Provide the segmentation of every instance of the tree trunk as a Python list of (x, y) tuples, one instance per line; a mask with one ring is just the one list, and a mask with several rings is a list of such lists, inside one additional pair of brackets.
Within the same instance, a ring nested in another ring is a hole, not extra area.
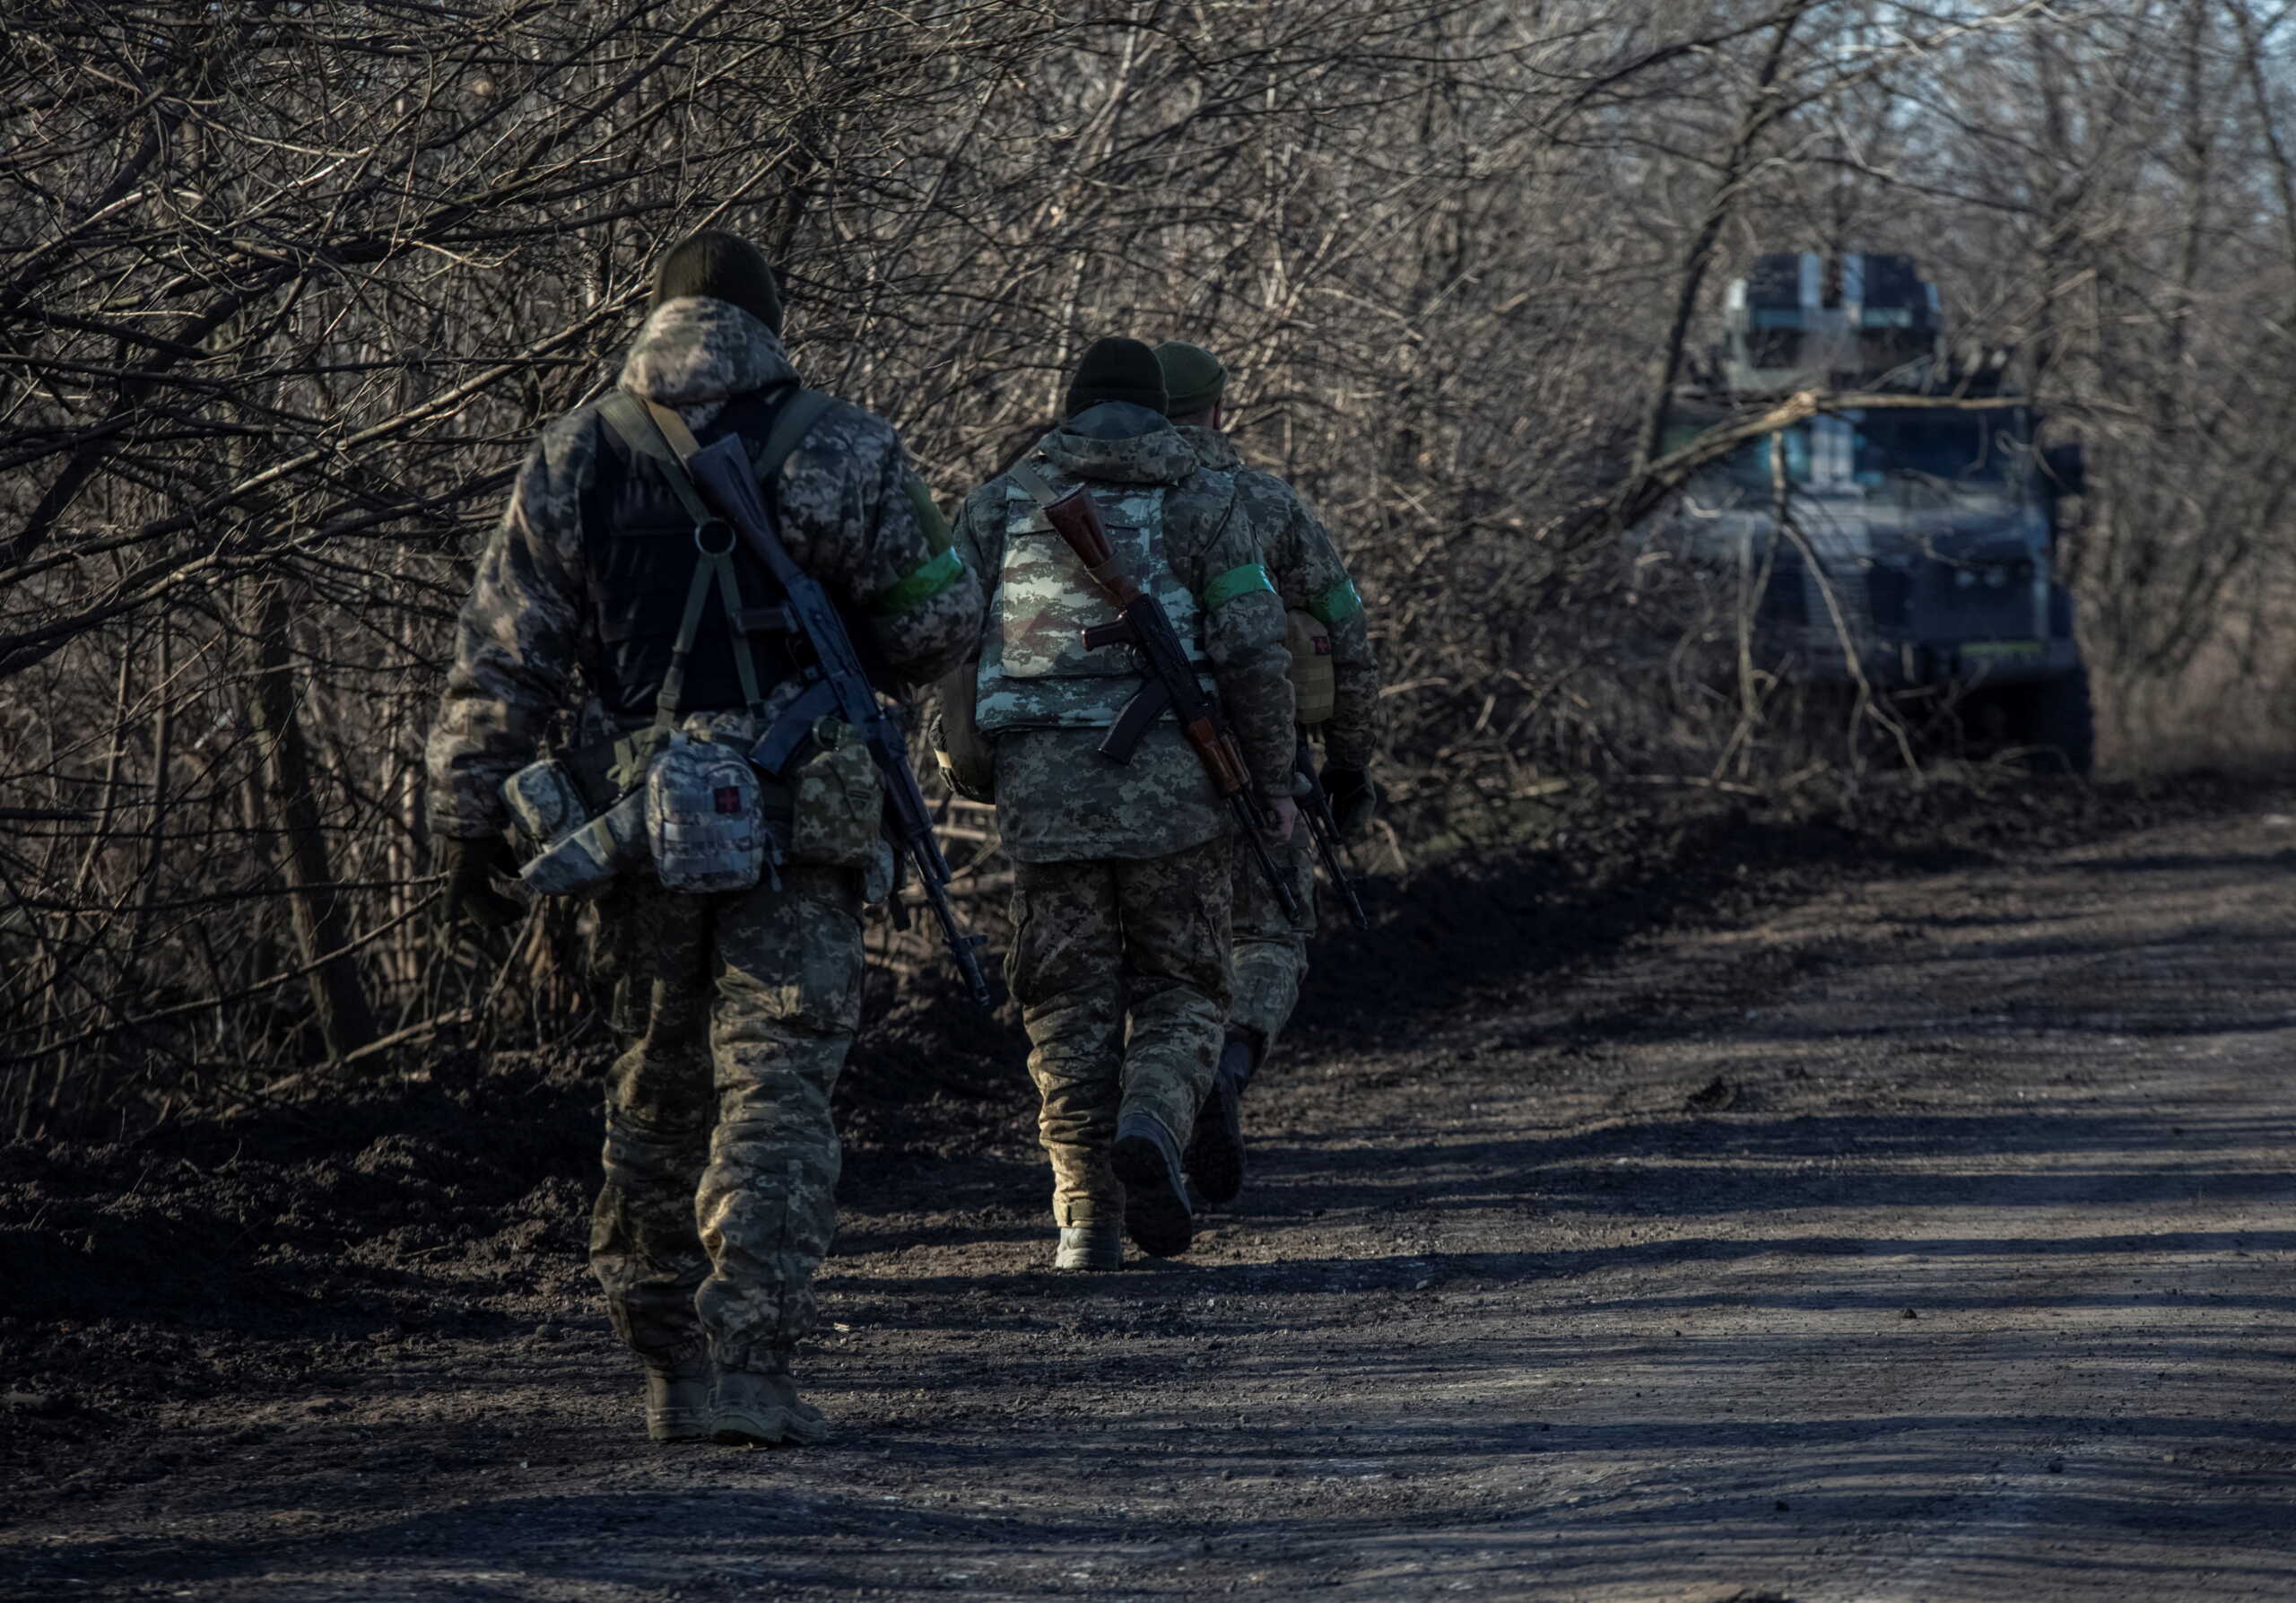
[(267, 586), (260, 597), (254, 628), (257, 658), (252, 714), (285, 851), (283, 871), (294, 893), (290, 899), (294, 931), (303, 963), (310, 969), (311, 997), (330, 1055), (338, 1061), (377, 1038), (376, 1023), (349, 940), (343, 898), (327, 853), (307, 749), (298, 715), (290, 647), (291, 605), (283, 582)]

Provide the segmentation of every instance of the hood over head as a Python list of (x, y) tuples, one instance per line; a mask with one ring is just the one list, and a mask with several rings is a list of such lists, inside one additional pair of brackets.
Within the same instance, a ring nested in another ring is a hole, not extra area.
[(1173, 484), (1180, 482), (1198, 467), (1195, 449), (1159, 414), (1144, 407), (1125, 403), (1105, 403), (1087, 409), (1044, 437), (1036, 449), (1058, 470), (1070, 477), (1107, 483)]
[(727, 301), (699, 295), (667, 300), (654, 309), (627, 353), (619, 380), (620, 388), (668, 406), (688, 407), (718, 403), (796, 377), (779, 337), (754, 315)]

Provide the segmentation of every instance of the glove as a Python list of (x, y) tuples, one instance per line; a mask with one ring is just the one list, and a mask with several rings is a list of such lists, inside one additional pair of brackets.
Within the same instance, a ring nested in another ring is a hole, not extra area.
[(1283, 845), (1290, 841), (1297, 826), (1298, 804), (1292, 797), (1281, 797), (1265, 805), (1264, 811), (1266, 821), (1261, 832), (1267, 844), (1272, 847)]
[(495, 877), (516, 878), (519, 868), (508, 841), (500, 833), (474, 839), (444, 839), (434, 842), (435, 861), (448, 874), (447, 908), (450, 919), (465, 919), (483, 928), (500, 929), (517, 923), (525, 917), (525, 906), (495, 888)]
[(1334, 768), (1326, 769), (1321, 778), (1336, 823), (1343, 838), (1352, 841), (1360, 839), (1369, 828), (1377, 813), (1380, 793), (1364, 769)]
[(944, 714), (936, 711), (926, 722), (926, 735), (944, 782), (953, 795), (976, 803), (993, 805), (995, 801), (993, 778), (979, 772), (978, 762), (972, 765), (974, 771), (961, 770), (958, 758), (952, 753)]

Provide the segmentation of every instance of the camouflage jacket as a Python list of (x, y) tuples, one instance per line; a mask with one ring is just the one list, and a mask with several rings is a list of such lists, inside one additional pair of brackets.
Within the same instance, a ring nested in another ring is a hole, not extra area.
[[(457, 621), (455, 654), (427, 750), (430, 828), (441, 838), (472, 838), (501, 830), (507, 818), (501, 783), (533, 757), (552, 719), (598, 677), (600, 643), (588, 591), (582, 509), (606, 433), (594, 402), (545, 428), (519, 475), (507, 511), (477, 561), (475, 582)], [(784, 464), (776, 490), (783, 540), (795, 562), (872, 623), (888, 662), (906, 677), (919, 682), (948, 670), (977, 644), (982, 597), (976, 574), (935, 556), (905, 488), (909, 469), (894, 430), (862, 408), (839, 402), (823, 412)], [(692, 428), (706, 428), (726, 401), (793, 376), (779, 338), (747, 312), (716, 299), (686, 296), (657, 308), (627, 355), (621, 388), (678, 410)]]
[[(1016, 860), (1033, 862), (1163, 857), (1216, 838), (1232, 827), (1231, 816), (1175, 723), (1167, 719), (1150, 730), (1128, 764), (1113, 764), (1093, 750), (1104, 732), (1096, 728), (1014, 729), (995, 737), (996, 790), (1004, 846)], [(1193, 596), (1205, 597), (1212, 582), (1262, 565), (1257, 530), (1228, 475), (1201, 469), (1191, 449), (1161, 419), (1135, 408), (1099, 408), (1047, 435), (1025, 458), (1048, 475), (1118, 487), (1161, 486), (1163, 544), (1177, 579)], [(1271, 589), (1257, 582), (1224, 585), (1199, 614), (1200, 642), (1225, 712), (1257, 785), (1267, 795), (1288, 794), (1294, 744), (1282, 609)], [(968, 498), (955, 526), (959, 546), (972, 553), (989, 588), (989, 627), (994, 627), (1013, 501), (1008, 476), (1001, 475)]]
[(1361, 603), (1332, 536), (1292, 487), (1275, 475), (1245, 464), (1227, 434), (1201, 426), (1185, 425), (1178, 429), (1207, 469), (1233, 474), (1260, 535), (1265, 561), (1284, 607), (1310, 614), (1325, 624), (1332, 640), (1335, 688), (1335, 710), (1323, 730), (1328, 762), (1332, 767), (1362, 769), (1375, 754), (1378, 670)]

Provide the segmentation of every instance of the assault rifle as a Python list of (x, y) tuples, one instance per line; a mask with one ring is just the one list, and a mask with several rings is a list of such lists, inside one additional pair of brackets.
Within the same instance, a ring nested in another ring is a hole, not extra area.
[(1085, 566), (1093, 582), (1119, 613), (1116, 621), (1083, 630), (1082, 642), (1089, 650), (1120, 645), (1132, 649), (1144, 667), (1144, 681), (1097, 750), (1115, 762), (1128, 762), (1141, 738), (1169, 709), (1220, 795), (1228, 801), (1266, 881), (1290, 919), (1301, 916), (1297, 896), (1266, 849), (1264, 816), (1251, 796), (1249, 774), (1238, 743), (1204, 689), (1161, 602), (1143, 589), (1113, 549), (1095, 503), (1083, 485), (1042, 504), (1047, 521)]
[(1370, 923), (1355, 885), (1347, 871), (1337, 823), (1304, 735), (1296, 752), (1295, 766), (1305, 785), (1299, 798), (1301, 819), (1307, 824), (1333, 888), (1345, 908), (1355, 928), (1368, 929)]
[[(979, 938), (960, 932), (945, 890), (952, 876), (934, 832), (926, 803), (909, 764), (905, 734), (881, 701), (837, 606), (822, 585), (796, 565), (781, 544), (741, 438), (729, 432), (706, 447), (678, 451), (685, 467), (711, 503), (782, 588), (790, 626), (808, 641), (814, 661), (806, 670), (807, 686), (751, 750), (750, 760), (770, 776), (780, 779), (821, 717), (833, 714), (859, 733), (889, 793), (891, 817), (887, 829), (904, 865), (913, 865), (956, 965), (974, 1002), (987, 1007), (991, 994), (974, 950)], [(669, 432), (674, 448), (695, 444), (683, 428)]]

